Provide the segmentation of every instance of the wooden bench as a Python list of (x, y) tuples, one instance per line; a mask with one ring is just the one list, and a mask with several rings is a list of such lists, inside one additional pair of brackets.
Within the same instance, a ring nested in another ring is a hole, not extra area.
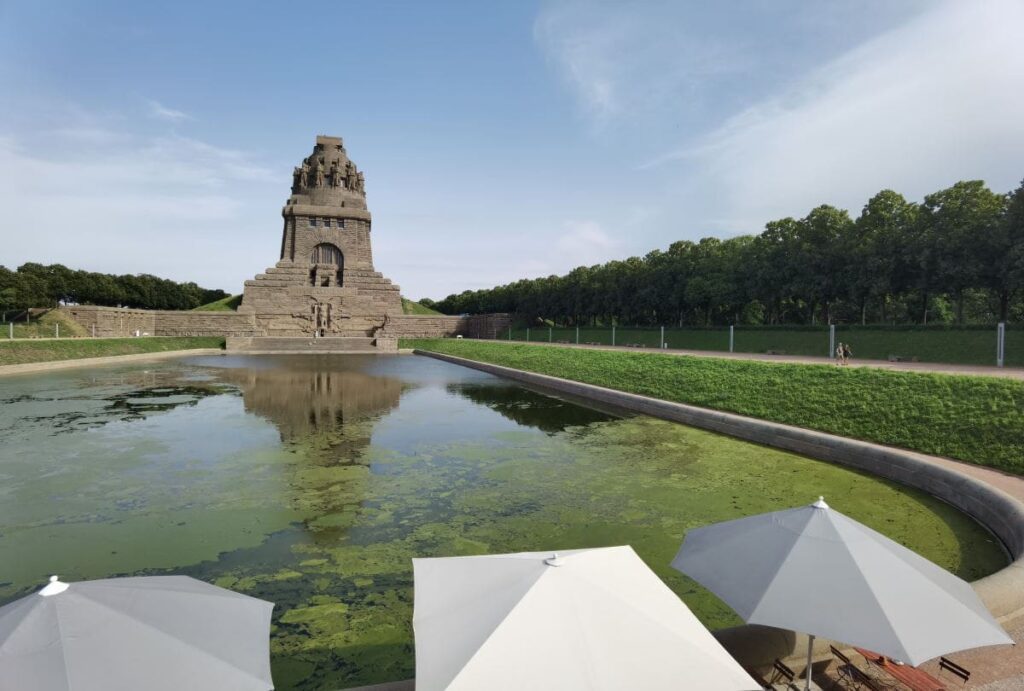
[(953, 662), (945, 657), (940, 657), (939, 669), (940, 667), (939, 673), (940, 677), (943, 671), (947, 671), (960, 679), (965, 686), (969, 680), (971, 673), (963, 667)]
[(786, 355), (787, 353), (786, 351), (782, 350), (767, 350), (766, 349), (765, 354), (774, 355)]
[(918, 362), (919, 360), (917, 356), (910, 356), (891, 354), (887, 356), (889, 362)]
[(855, 689), (865, 688), (871, 691), (882, 691), (881, 687), (863, 671), (855, 665), (852, 662), (846, 655), (830, 644), (830, 649), (833, 656), (839, 663), (837, 670), (839, 677), (839, 681)]
[(769, 680), (769, 688), (780, 682), (788, 685), (793, 683), (795, 679), (795, 675), (793, 671), (779, 659), (775, 659), (771, 676)]
[(857, 652), (862, 655), (869, 664), (874, 665), (891, 677), (913, 691), (945, 691), (945, 686), (942, 681), (933, 677), (925, 671), (909, 665), (896, 663), (877, 653), (869, 650), (853, 647)]

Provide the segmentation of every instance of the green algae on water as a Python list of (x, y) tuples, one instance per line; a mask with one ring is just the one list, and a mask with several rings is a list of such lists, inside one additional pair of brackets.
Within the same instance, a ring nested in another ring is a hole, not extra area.
[[(519, 388), (497, 378), (424, 358), (347, 358), (196, 358), (145, 370), (106, 370), (94, 377), (19, 378), (0, 413), (0, 429), (20, 430), (0, 465), (5, 501), (0, 507), (0, 551), (13, 556), (0, 579), (0, 598), (8, 600), (37, 585), (52, 571), (80, 579), (130, 573), (182, 573), (275, 602), (271, 644), (273, 671), (278, 689), (335, 689), (413, 676), (411, 558), (629, 544), (711, 628), (739, 623), (724, 603), (667, 566), (688, 529), (713, 522), (809, 503), (823, 493), (832, 505), (969, 580), (993, 572), (1007, 562), (994, 538), (963, 514), (928, 496), (858, 472), (659, 420), (617, 416)], [(47, 409), (63, 421), (80, 413), (90, 421), (65, 429), (47, 424)], [(119, 415), (115, 401), (138, 406), (131, 416)]]

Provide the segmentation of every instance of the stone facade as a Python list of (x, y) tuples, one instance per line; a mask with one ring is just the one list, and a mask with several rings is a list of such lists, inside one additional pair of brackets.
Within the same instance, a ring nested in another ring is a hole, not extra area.
[(283, 225), (280, 258), (276, 265), (246, 283), (238, 313), (252, 315), (258, 329), (268, 336), (287, 336), (362, 337), (375, 336), (388, 319), (403, 315), (399, 288), (374, 270), (371, 246), (371, 215), (367, 209), (364, 176), (349, 159), (340, 137), (317, 136), (313, 152), (294, 170), (292, 193), (282, 211)]

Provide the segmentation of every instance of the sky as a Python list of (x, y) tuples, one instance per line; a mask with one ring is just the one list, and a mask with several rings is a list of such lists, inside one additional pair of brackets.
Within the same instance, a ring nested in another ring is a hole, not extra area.
[(292, 168), (311, 152), (317, 133), (343, 137), (349, 154), (366, 176), (375, 265), (411, 298), (433, 298), (662, 249), (677, 240), (759, 233), (766, 222), (830, 203), (857, 213), (872, 194), (889, 187), (914, 200), (964, 179), (982, 179), (1001, 193), (1017, 187), (1024, 171), (1024, 0), (729, 0), (724, 2), (560, 0), (313, 2), (108, 2), (101, 0), (0, 1), (0, 264), (14, 268), (27, 260), (111, 273), (148, 273), (232, 292), (280, 258), (281, 208), (289, 195)]

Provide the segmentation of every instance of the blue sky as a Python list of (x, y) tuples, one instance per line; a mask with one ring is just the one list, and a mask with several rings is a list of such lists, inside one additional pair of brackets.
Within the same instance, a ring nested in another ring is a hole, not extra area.
[(377, 266), (412, 298), (434, 297), (663, 248), (674, 240), (759, 232), (767, 220), (800, 214), (825, 201), (857, 212), (869, 195), (888, 186), (915, 198), (961, 179), (982, 178), (1001, 192), (1017, 186), (1024, 170), (1024, 1), (736, 0), (729, 2), (407, 2), (251, 3), (0, 2), (0, 202), (4, 209), (0, 263), (55, 262), (92, 270), (150, 273), (238, 292), (244, 280), (276, 262), (291, 168), (310, 151), (316, 134), (339, 135), (366, 176)]

